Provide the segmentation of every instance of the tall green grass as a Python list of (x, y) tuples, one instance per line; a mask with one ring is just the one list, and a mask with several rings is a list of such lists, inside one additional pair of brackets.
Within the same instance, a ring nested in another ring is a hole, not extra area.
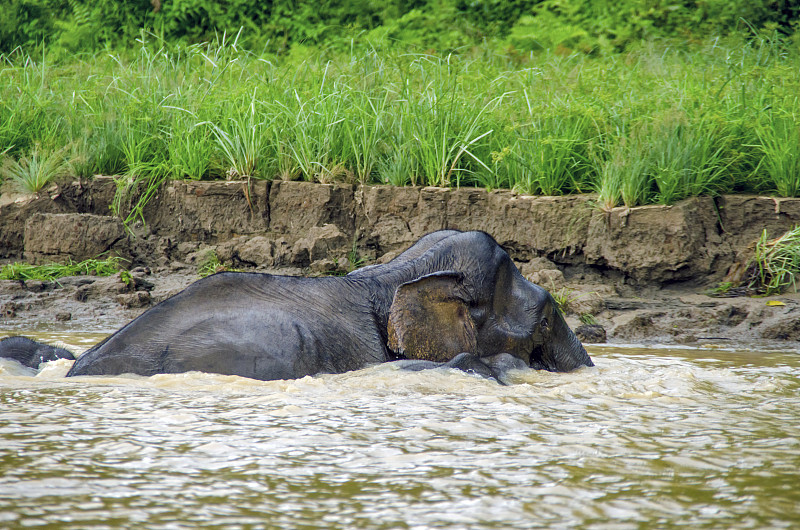
[(663, 116), (655, 116), (652, 120), (639, 123), (609, 149), (610, 156), (601, 168), (598, 189), (602, 204), (607, 208), (612, 207), (620, 202), (629, 207), (652, 203), (671, 204), (690, 196), (710, 195), (733, 190), (733, 180), (728, 169), (736, 162), (735, 141), (727, 130), (719, 130), (702, 118), (693, 123), (683, 114), (670, 113)]
[(800, 125), (797, 114), (790, 116), (781, 116), (770, 113), (756, 127), (756, 133), (759, 140), (759, 145), (764, 154), (761, 160), (764, 178), (780, 197), (800, 197)]
[(546, 52), (507, 56), (486, 47), (446, 56), (384, 52), (354, 45), (347, 53), (321, 50), (277, 56), (246, 51), (224, 36), (220, 41), (183, 47), (142, 39), (133, 50), (120, 55), (101, 53), (51, 65), (47, 56), (37, 61), (20, 51), (0, 58), (0, 153), (5, 152), (5, 167), (24, 166), (33, 152), (63, 152), (76, 176), (116, 175), (119, 191), (114, 209), (126, 220), (143, 219), (143, 204), (167, 179), (299, 179), (321, 181), (505, 188), (528, 194), (598, 193), (604, 208), (654, 203), (670, 204), (689, 196), (730, 192), (753, 192), (792, 196), (800, 194), (800, 131), (794, 118), (800, 114), (800, 49), (776, 38), (684, 45), (649, 43), (625, 53), (595, 57), (577, 53), (564, 55)]

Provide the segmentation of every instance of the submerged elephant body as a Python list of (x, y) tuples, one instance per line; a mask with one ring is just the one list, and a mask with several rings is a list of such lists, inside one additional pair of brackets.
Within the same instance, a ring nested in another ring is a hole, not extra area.
[[(537, 369), (567, 371), (593, 363), (566, 323), (549, 293), (524, 279), (507, 254), (490, 236), (482, 232), (441, 231), (429, 234), (389, 263), (366, 267), (342, 277), (306, 278), (253, 273), (221, 273), (199, 280), (178, 294), (158, 304), (79, 357), (67, 376), (172, 373), (199, 371), (235, 375), (264, 380), (297, 378), (320, 373), (339, 373), (382, 362), (405, 359), (442, 363), (452, 362), (462, 352), (482, 360), (506, 353)], [(461, 357), (451, 366), (475, 366)]]
[(199, 371), (242, 376), (264, 380), (298, 378), (319, 373), (338, 373), (360, 368), (368, 364), (389, 360), (375, 325), (371, 323), (368, 299), (352, 300), (341, 278), (310, 278), (277, 276), (255, 273), (219, 273), (196, 282), (180, 293), (150, 309), (80, 357), (67, 375), (90, 375), (132, 373), (146, 375)]

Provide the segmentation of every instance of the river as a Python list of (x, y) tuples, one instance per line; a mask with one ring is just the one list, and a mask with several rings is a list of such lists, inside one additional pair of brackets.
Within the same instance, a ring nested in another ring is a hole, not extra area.
[[(268, 382), (197, 373), (149, 377), (63, 378), (71, 362), (57, 360), (36, 374), (11, 361), (0, 361), (0, 528), (196, 528), (522, 528), (787, 528), (800, 526), (800, 351), (758, 352), (716, 348), (649, 348), (600, 346), (588, 348), (597, 366), (569, 374), (517, 373), (510, 387), (451, 371), (403, 372), (388, 364), (346, 374)], [(48, 333), (37, 338), (57, 340), (79, 351), (98, 341), (102, 334)]]

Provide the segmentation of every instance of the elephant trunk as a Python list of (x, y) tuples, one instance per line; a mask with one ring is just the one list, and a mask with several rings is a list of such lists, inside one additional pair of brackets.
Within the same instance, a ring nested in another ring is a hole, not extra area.
[(583, 366), (592, 367), (594, 364), (582, 344), (573, 331), (568, 328), (569, 337), (565, 348), (557, 347), (554, 355), (556, 371), (565, 372), (574, 370)]
[(534, 369), (542, 369), (554, 372), (570, 372), (583, 366), (592, 367), (594, 364), (578, 338), (561, 317), (558, 332), (554, 334), (552, 339), (538, 348), (531, 356), (530, 366)]

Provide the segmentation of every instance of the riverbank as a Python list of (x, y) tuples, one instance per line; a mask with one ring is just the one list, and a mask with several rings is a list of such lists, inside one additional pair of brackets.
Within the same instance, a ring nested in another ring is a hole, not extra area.
[(128, 259), (131, 277), (73, 277), (54, 282), (0, 281), (0, 329), (6, 334), (42, 327), (111, 331), (198, 278), (198, 269), (206, 266), (296, 274), (342, 274), (358, 266), (386, 262), (430, 231), (446, 228), (487, 231), (505, 248), (527, 277), (545, 287), (566, 303), (573, 328), (590, 321), (603, 326), (610, 342), (773, 345), (800, 340), (800, 299), (796, 293), (766, 298), (718, 298), (702, 294), (721, 282), (748, 257), (748, 249), (765, 227), (772, 238), (800, 224), (800, 199), (735, 196), (689, 198), (674, 205), (599, 210), (595, 196), (539, 197), (471, 188), (364, 186), (281, 181), (235, 182), (176, 181), (162, 188), (143, 209), (143, 219), (127, 232), (119, 219), (108, 214), (116, 187), (112, 178), (102, 177), (52, 187), (36, 196), (14, 193), (8, 185), (0, 189), (0, 260), (39, 263), (86, 259), (104, 253)]

